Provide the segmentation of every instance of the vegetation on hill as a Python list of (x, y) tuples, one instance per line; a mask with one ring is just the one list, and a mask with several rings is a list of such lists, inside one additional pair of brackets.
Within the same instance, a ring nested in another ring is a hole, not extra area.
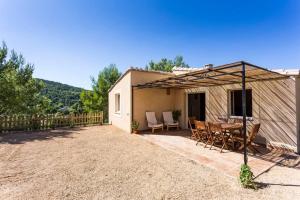
[(0, 115), (23, 114), (38, 114), (61, 113), (67, 114), (70, 113), (79, 113), (83, 112), (83, 105), (80, 100), (80, 94), (83, 90), (83, 89), (47, 80), (37, 79), (33, 78), (34, 65), (26, 63), (24, 57), (12, 50), (10, 54), (5, 42), (0, 47)]
[(84, 89), (57, 82), (41, 79), (36, 79), (43, 82), (45, 86), (44, 87), (41, 91), (41, 95), (45, 96), (49, 99), (51, 100), (49, 113), (55, 113), (59, 112), (67, 114), (68, 113), (82, 113), (83, 109), (82, 104), (80, 100), (80, 95), (82, 91), (86, 91)]

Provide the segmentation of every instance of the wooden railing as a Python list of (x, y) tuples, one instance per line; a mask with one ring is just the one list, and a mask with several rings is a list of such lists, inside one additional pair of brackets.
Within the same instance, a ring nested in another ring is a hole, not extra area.
[(22, 131), (41, 130), (53, 129), (61, 127), (73, 127), (78, 126), (99, 125), (103, 125), (103, 112), (98, 112), (96, 113), (79, 114), (61, 115), (54, 114), (44, 115), (9, 115), (0, 116), (0, 132)]

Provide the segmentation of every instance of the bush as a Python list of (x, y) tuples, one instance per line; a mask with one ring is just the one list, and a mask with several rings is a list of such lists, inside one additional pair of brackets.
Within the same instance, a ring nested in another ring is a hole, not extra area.
[(245, 164), (244, 163), (241, 167), (240, 176), (240, 181), (243, 187), (246, 188), (257, 189), (257, 186), (254, 181), (254, 176), (249, 166)]
[(139, 125), (139, 122), (135, 121), (133, 121), (132, 124), (132, 129), (133, 131), (138, 129)]
[(181, 110), (175, 110), (172, 112), (173, 118), (176, 122), (178, 121), (180, 116), (181, 116)]

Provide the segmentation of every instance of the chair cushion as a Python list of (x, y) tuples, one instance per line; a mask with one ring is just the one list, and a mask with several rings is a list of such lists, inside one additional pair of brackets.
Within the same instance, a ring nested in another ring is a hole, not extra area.
[(168, 123), (165, 125), (172, 126), (178, 126), (180, 124), (178, 122), (174, 122), (172, 123)]
[(151, 124), (158, 124), (155, 114), (155, 112), (146, 112), (146, 118), (148, 123)]
[(148, 127), (154, 128), (163, 127), (163, 124), (148, 124)]
[(163, 112), (163, 116), (164, 122), (165, 124), (169, 124), (174, 123), (174, 118), (173, 120), (172, 112), (170, 111), (166, 112)]

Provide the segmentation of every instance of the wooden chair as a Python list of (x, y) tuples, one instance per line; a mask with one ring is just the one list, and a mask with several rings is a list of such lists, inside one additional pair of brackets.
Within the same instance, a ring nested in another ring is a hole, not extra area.
[(222, 133), (222, 130), (221, 123), (216, 123), (208, 122), (208, 139), (204, 147), (206, 147), (210, 142), (210, 150), (212, 147), (215, 143), (215, 142), (220, 141)]
[(237, 123), (243, 123), (243, 120), (238, 118), (236, 118), (232, 120), (234, 121), (232, 122)]
[(152, 129), (152, 133), (154, 133), (154, 130), (161, 129), (163, 132), (163, 124), (158, 122), (155, 115), (155, 112), (146, 112), (146, 118), (148, 123), (148, 127)]
[[(257, 151), (253, 145), (253, 142), (255, 138), (259, 131), (260, 127), (260, 123), (256, 124), (255, 123), (250, 131), (248, 131), (248, 135), (246, 143), (246, 147), (253, 153), (257, 152)], [(239, 150), (242, 150), (244, 147), (243, 137), (233, 137), (233, 142), (238, 142), (242, 145), (239, 148)]]
[(219, 116), (218, 119), (220, 122), (224, 122), (227, 123), (228, 121), (228, 117), (226, 116)]
[(196, 145), (201, 141), (204, 141), (207, 137), (207, 127), (205, 121), (201, 121), (195, 120), (195, 127), (198, 133), (198, 139)]
[(219, 142), (223, 143), (222, 144), (220, 152), (221, 154), (225, 146), (227, 149), (228, 145), (227, 144), (230, 137), (230, 135), (226, 135), (228, 134), (223, 130), (221, 123), (214, 123), (208, 122), (208, 134), (210, 138), (206, 144), (208, 144), (209, 140), (211, 143), (211, 145), (210, 150), (214, 144), (219, 141)]
[(195, 128), (195, 122), (196, 118), (197, 117), (193, 116), (188, 118), (189, 124), (190, 127)]
[(198, 139), (199, 136), (198, 131), (196, 128), (193, 128), (192, 123), (193, 123), (195, 122), (190, 120), (192, 119), (189, 119), (188, 122), (189, 128), (190, 126), (191, 134), (191, 139)]
[(179, 123), (174, 121), (173, 116), (171, 111), (167, 111), (169, 112), (163, 112), (163, 115), (164, 123), (167, 127), (167, 130), (169, 130), (169, 128), (173, 127), (177, 128), (178, 131), (179, 127)]

